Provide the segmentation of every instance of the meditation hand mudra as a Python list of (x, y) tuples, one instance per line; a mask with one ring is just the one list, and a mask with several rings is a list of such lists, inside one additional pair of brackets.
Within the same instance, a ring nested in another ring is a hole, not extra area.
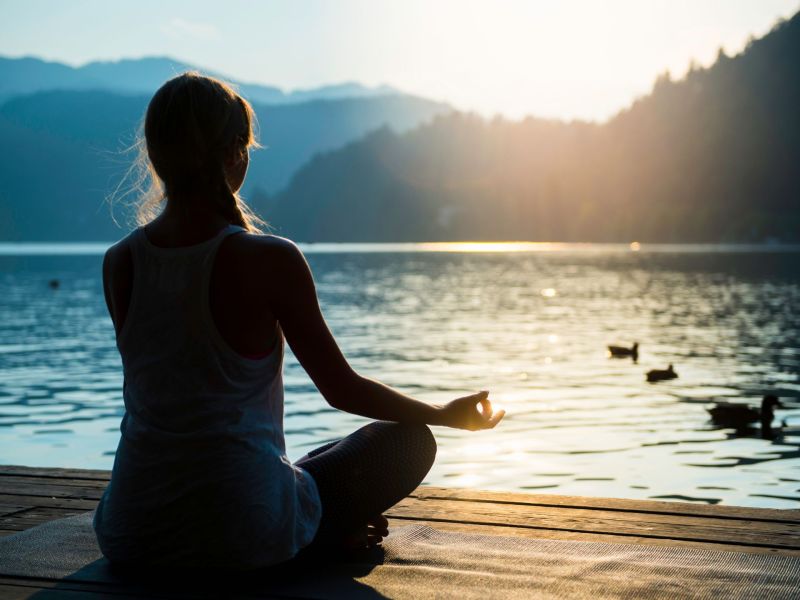
[[(189, 72), (169, 80), (156, 92), (147, 109), (139, 165), (147, 170), (152, 182), (139, 207), (139, 227), (108, 250), (103, 263), (104, 290), (123, 364), (125, 410), (111, 480), (97, 508), (93, 522), (100, 546), (107, 559), (116, 563), (255, 568), (279, 563), (299, 554), (376, 544), (389, 532), (383, 512), (410, 493), (424, 479), (435, 458), (436, 444), (428, 424), (472, 430), (492, 428), (503, 418), (503, 411), (494, 412), (485, 391), (438, 406), (418, 401), (355, 372), (347, 362), (321, 315), (311, 271), (298, 247), (288, 239), (260, 233), (260, 222), (237, 195), (248, 168), (250, 147), (257, 146), (252, 129), (254, 114), (250, 104), (221, 81)], [(284, 338), (325, 399), (334, 408), (376, 420), (346, 437), (315, 449), (294, 464), (285, 456), (282, 367)]]

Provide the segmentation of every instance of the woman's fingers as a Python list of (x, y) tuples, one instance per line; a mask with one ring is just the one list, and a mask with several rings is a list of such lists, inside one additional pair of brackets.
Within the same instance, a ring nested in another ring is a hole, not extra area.
[(464, 429), (472, 430), (489, 429), (495, 427), (505, 415), (505, 411), (501, 409), (495, 412), (491, 402), (488, 398), (489, 392), (484, 390), (474, 394), (456, 399), (450, 403), (449, 407), (453, 420), (452, 426)]
[(478, 401), (482, 408), (481, 414), (485, 420), (491, 417), (493, 411), (491, 402), (489, 401), (487, 397), (484, 396)]
[(469, 405), (473, 405), (479, 402), (481, 402), (488, 397), (488, 391), (480, 391), (480, 392), (463, 397), (460, 398), (455, 401), (461, 404)]
[(470, 401), (470, 411), (474, 411), (473, 416), (477, 411), (477, 419), (472, 428), (475, 429), (486, 429), (493, 415), (493, 410), (492, 405), (488, 398), (489, 391), (483, 390), (469, 397)]
[(492, 416), (487, 422), (487, 428), (493, 428), (502, 420), (506, 413), (506, 410), (501, 409), (492, 415)]

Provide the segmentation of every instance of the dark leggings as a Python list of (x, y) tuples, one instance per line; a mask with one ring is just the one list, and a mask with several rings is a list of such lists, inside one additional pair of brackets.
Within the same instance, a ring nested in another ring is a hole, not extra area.
[(428, 426), (378, 421), (370, 423), (344, 438), (316, 449), (295, 463), (311, 474), (317, 484), (322, 504), (321, 523), (310, 549), (337, 544), (347, 535), (366, 525), (368, 519), (379, 515), (404, 498), (419, 485), (432, 466), (436, 452), (436, 442)]

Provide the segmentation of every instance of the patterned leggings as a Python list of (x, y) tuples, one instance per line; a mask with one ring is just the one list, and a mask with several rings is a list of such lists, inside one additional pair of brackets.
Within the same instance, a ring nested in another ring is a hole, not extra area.
[(405, 497), (419, 485), (432, 466), (436, 452), (436, 442), (429, 428), (424, 425), (413, 425), (379, 421), (370, 423), (344, 438), (315, 449), (295, 463), (311, 474), (317, 484), (322, 504), (322, 515), (320, 527), (309, 549), (323, 548), (341, 541), (344, 536), (365, 525), (368, 519), (379, 515)]

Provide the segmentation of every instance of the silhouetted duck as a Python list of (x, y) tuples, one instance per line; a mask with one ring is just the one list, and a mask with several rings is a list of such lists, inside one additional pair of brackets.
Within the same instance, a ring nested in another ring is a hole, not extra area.
[(678, 374), (675, 372), (672, 364), (669, 365), (667, 369), (655, 369), (651, 370), (646, 373), (646, 377), (648, 382), (654, 382), (673, 379), (678, 377)]
[(774, 409), (784, 407), (775, 395), (765, 395), (762, 400), (760, 411), (746, 404), (726, 402), (718, 402), (711, 408), (707, 409), (715, 424), (740, 428), (745, 428), (751, 423), (760, 421), (762, 428), (769, 429), (774, 417)]
[(639, 345), (636, 341), (630, 348), (625, 346), (609, 345), (607, 347), (611, 357), (616, 358), (632, 358), (635, 362), (638, 358), (638, 349)]
[(59, 288), (60, 286), (60, 281), (57, 279), (51, 279), (48, 283), (49, 287), (54, 290)]

